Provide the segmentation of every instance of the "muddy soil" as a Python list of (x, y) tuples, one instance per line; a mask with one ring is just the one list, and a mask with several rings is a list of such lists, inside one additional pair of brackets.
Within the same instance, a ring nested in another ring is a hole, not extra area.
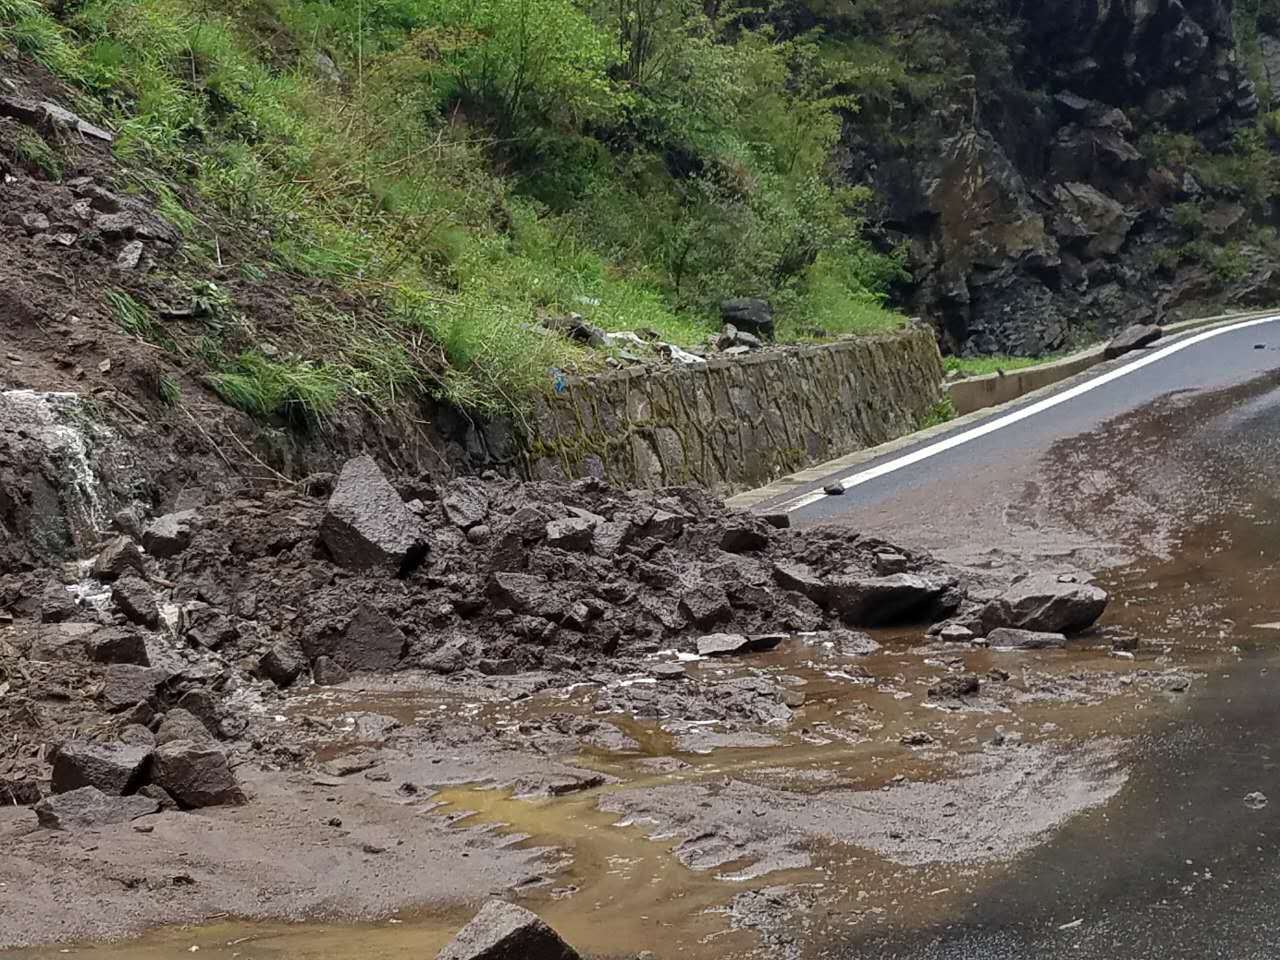
[[(154, 706), (162, 710), (197, 689), (214, 696), (217, 727), (250, 803), (159, 815), (71, 834), (41, 830), (22, 806), (0, 815), (4, 944), (72, 943), (17, 951), (13, 956), (175, 957), (195, 946), (215, 956), (419, 956), (444, 943), (477, 902), (494, 893), (520, 898), (589, 955), (813, 956), (832, 943), (940, 923), (973, 905), (1063, 829), (1101, 818), (1126, 796), (1156, 732), (1188, 715), (1213, 678), (1251, 650), (1275, 648), (1273, 507), (1265, 484), (1195, 489), (1203, 504), (1234, 504), (1228, 516), (1205, 514), (1161, 537), (1140, 561), (1115, 548), (1101, 580), (1120, 600), (1063, 649), (999, 650), (931, 635), (923, 613), (891, 627), (859, 627), (773, 578), (772, 565), (800, 563), (823, 579), (874, 575), (887, 563), (955, 585), (960, 620), (1023, 568), (1075, 578), (1095, 547), (1021, 559), (994, 535), (1004, 565), (950, 565), (841, 529), (791, 531), (726, 514), (716, 502), (686, 490), (631, 496), (595, 484), (523, 485), (497, 480), (398, 485), (432, 532), (426, 561), (407, 575), (348, 571), (319, 545), (329, 481), (317, 478), (313, 491), (208, 505), (192, 523), (190, 541), (175, 557), (146, 559), (160, 607), (184, 614), (145, 636), (149, 651), (174, 672)], [(19, 730), (6, 770), (40, 778), (48, 745), (68, 736), (115, 736), (121, 719), (100, 704), (101, 667), (39, 661), (14, 653), (9, 682), (22, 696), (5, 729)], [(1093, 512), (1053, 495), (1080, 477), (1067, 466), (1110, 453), (1071, 445), (1039, 465), (1034, 516), (1087, 541), (1103, 522), (1136, 551), (1148, 526), (1126, 505), (1174, 490), (1137, 471), (1094, 474), (1129, 486)], [(377, 610), (401, 636), (395, 666), (322, 687), (303, 678), (283, 691), (262, 677), (259, 658), (280, 643), (325, 636), (327, 656), (364, 654), (344, 648), (360, 610)], [(594, 524), (629, 524), (628, 545), (613, 557), (540, 534), (510, 539), (533, 510), (541, 526), (590, 515)], [(722, 658), (698, 655), (697, 609), (710, 592), (716, 630), (786, 634)], [(47, 641), (39, 607), (17, 604), (4, 640), (16, 651)], [(119, 619), (79, 566), (68, 584), (104, 624)], [(531, 579), (523, 613), (489, 579), (505, 567)], [(1230, 430), (1198, 449), (1215, 460), (1239, 454)], [(203, 644), (209, 610), (227, 621), (213, 647)], [(583, 630), (575, 605), (606, 604)], [(144, 933), (151, 926), (204, 920), (200, 926)], [(86, 942), (143, 934), (117, 947)], [(1163, 480), (1180, 473), (1175, 459), (1163, 459)], [(281, 928), (279, 918), (322, 922)]]

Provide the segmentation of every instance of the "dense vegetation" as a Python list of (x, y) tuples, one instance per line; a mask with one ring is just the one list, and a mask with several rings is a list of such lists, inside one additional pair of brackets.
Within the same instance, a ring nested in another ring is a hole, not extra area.
[[(219, 392), (247, 409), (271, 411), (283, 395), (323, 414), (346, 388), (380, 401), (421, 386), (470, 405), (508, 405), (548, 382), (548, 370), (593, 360), (539, 328), (541, 317), (574, 312), (609, 330), (648, 328), (679, 343), (698, 342), (717, 327), (716, 305), (724, 296), (765, 296), (779, 311), (781, 337), (795, 339), (890, 329), (899, 319), (882, 305), (887, 286), (903, 276), (902, 255), (876, 253), (861, 236), (862, 191), (840, 187), (827, 169), (843, 120), (884, 83), (886, 67), (832, 55), (817, 32), (776, 33), (767, 10), (681, 0), (115, 0), (0, 0), (0, 42), (35, 57), (85, 93), (80, 106), (118, 130), (117, 154), (187, 236), (193, 263), (227, 260), (215, 225), (177, 197), (196, 196), (220, 217), (259, 229), (270, 248), (237, 264), (245, 276), (267, 280), (276, 271), (322, 279), (377, 310), (346, 310), (338, 302), (298, 304), (311, 352), (276, 360), (216, 338), (190, 348), (207, 354)], [(152, 335), (145, 309), (121, 299), (121, 323)], [(418, 358), (424, 344), (443, 360), (430, 375)], [(171, 177), (173, 192), (143, 172), (155, 168)], [(230, 322), (242, 321), (233, 304), (215, 304)]]

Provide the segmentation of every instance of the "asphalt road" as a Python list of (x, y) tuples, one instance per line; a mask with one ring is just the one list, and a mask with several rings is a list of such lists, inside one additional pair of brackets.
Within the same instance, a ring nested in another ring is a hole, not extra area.
[[(1054, 451), (1160, 408), (1155, 442), (1132, 430), (1132, 458), (1180, 458), (1234, 491), (1231, 501), (1190, 497), (1184, 526), (1201, 532), (1172, 542), (1191, 557), (1153, 563), (1150, 614), (1177, 630), (1200, 614), (1235, 631), (1224, 645), (1239, 644), (1241, 652), (1198, 682), (1171, 719), (1133, 740), (1131, 778), (1115, 801), (1074, 819), (1043, 845), (1020, 859), (948, 922), (929, 929), (874, 930), (827, 946), (826, 955), (849, 960), (1003, 960), (1068, 957), (1086, 960), (1256, 960), (1280, 957), (1280, 630), (1262, 627), (1264, 616), (1280, 619), (1280, 325), (1280, 320), (1219, 333), (1153, 360), (1174, 341), (1112, 363), (1061, 387), (1050, 399), (1033, 401), (1042, 411), (1010, 422), (1010, 413), (1031, 409), (1029, 402), (996, 411), (980, 421), (826, 477), (755, 509), (790, 509), (794, 523), (836, 522), (915, 538), (931, 549), (956, 549), (961, 538), (985, 542), (1001, 518)], [(1074, 474), (1098, 474), (1095, 488), (1105, 491), (1106, 510), (1135, 509), (1100, 476), (1126, 461), (1123, 448), (1107, 463), (1091, 461), (1099, 449), (1084, 442), (1071, 466)], [(814, 495), (836, 480), (849, 487), (843, 496)], [(1264, 806), (1244, 802), (1256, 790), (1269, 798)], [(1160, 463), (1141, 466), (1159, 485)], [(1166, 409), (1170, 394), (1182, 394), (1173, 414)]]
[[(958, 492), (981, 490), (984, 484), (1005, 480), (1015, 464), (1044, 455), (1057, 441), (1089, 433), (1108, 420), (1141, 408), (1174, 391), (1218, 389), (1243, 383), (1280, 368), (1280, 316), (1266, 322), (1198, 334), (1193, 332), (1105, 364), (1060, 385), (1051, 397), (1002, 407), (978, 422), (849, 469), (841, 470), (755, 506), (758, 511), (786, 509), (796, 525), (824, 522), (860, 522), (877, 519), (873, 509), (892, 501), (909, 500), (906, 511), (915, 515), (948, 508)], [(994, 430), (995, 423), (1052, 403), (1047, 409)], [(823, 486), (843, 480), (848, 489), (843, 496), (822, 495)], [(885, 529), (903, 529), (908, 518), (897, 511)], [(1192, 341), (1199, 341), (1156, 359), (1152, 356)], [(950, 443), (956, 445), (933, 454), (927, 452)], [(991, 429), (990, 433), (970, 439), (964, 438)], [(896, 464), (929, 454), (913, 463)]]

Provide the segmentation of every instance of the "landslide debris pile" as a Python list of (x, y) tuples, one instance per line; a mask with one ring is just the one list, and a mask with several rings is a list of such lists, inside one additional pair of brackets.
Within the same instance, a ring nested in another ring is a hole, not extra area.
[(299, 487), (144, 520), (125, 510), (115, 520), (121, 531), (91, 558), (53, 570), (28, 557), (27, 570), (0, 578), (0, 605), (14, 620), (0, 631), (0, 724), (14, 735), (0, 759), (0, 802), (43, 802), (42, 822), (137, 815), (141, 805), (115, 806), (102, 798), (136, 795), (190, 809), (243, 800), (233, 769), (254, 753), (245, 712), (261, 711), (288, 686), (341, 683), (353, 672), (424, 671), (439, 675), (508, 675), (540, 670), (562, 684), (596, 675), (662, 649), (721, 656), (766, 648), (786, 634), (898, 623), (935, 623), (946, 640), (1035, 631), (1038, 645), (1062, 641), (1057, 631), (1087, 628), (1101, 613), (1107, 596), (1093, 586), (1032, 578), (1016, 584), (1002, 597), (972, 597), (933, 560), (842, 529), (789, 530), (786, 517), (736, 514), (702, 491), (684, 488), (622, 493), (597, 480), (528, 483), (492, 477), (393, 485), (368, 456), (349, 461), (338, 476), (315, 476)]

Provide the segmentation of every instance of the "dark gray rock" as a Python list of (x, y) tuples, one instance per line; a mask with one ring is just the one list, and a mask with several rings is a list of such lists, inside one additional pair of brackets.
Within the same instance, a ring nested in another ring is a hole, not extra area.
[(301, 649), (291, 642), (281, 641), (274, 644), (258, 661), (258, 672), (281, 688), (286, 688), (292, 685), (305, 670), (307, 661)]
[(33, 777), (0, 776), (0, 807), (7, 806), (28, 806), (38, 803), (43, 797), (39, 782)]
[(41, 593), (39, 610), (41, 622), (51, 624), (75, 620), (80, 614), (80, 608), (75, 598), (63, 583), (56, 579), (49, 579)]
[(162, 559), (167, 559), (178, 555), (190, 545), (194, 532), (194, 525), (199, 513), (193, 509), (163, 515), (147, 525), (143, 532), (142, 543), (148, 553)]
[(425, 555), (425, 535), (419, 519), (408, 509), (399, 495), (369, 456), (348, 460), (340, 473), (321, 524), (320, 536), (335, 563), (353, 569), (387, 568), (402, 574), (412, 569)]
[(141, 552), (135, 542), (127, 537), (122, 536), (113, 539), (99, 552), (94, 561), (92, 572), (96, 578), (105, 582), (113, 581), (127, 572), (132, 572), (145, 578), (145, 563)]
[(591, 549), (594, 537), (593, 535), (596, 524), (587, 519), (575, 516), (551, 521), (546, 524), (545, 533), (547, 545), (560, 549), (577, 552), (584, 552)]
[(927, 618), (948, 586), (947, 582), (912, 574), (896, 574), (891, 576), (870, 578), (841, 577), (829, 579), (827, 601), (846, 623), (857, 626), (876, 626)]
[(681, 595), (679, 603), (679, 611), (700, 627), (707, 628), (730, 619), (732, 615), (732, 610), (725, 591), (717, 585), (703, 582), (689, 587)]
[(774, 563), (772, 570), (774, 582), (783, 589), (797, 592), (820, 604), (826, 602), (828, 595), (827, 583), (806, 565), (796, 562), (779, 561)]
[(436, 960), (580, 960), (579, 954), (533, 913), (517, 906), (491, 899), (479, 912), (438, 954)]
[(159, 746), (176, 741), (211, 742), (215, 739), (207, 724), (189, 710), (177, 706), (165, 714), (155, 735), (155, 745)]
[(375, 672), (392, 670), (398, 665), (405, 651), (406, 637), (394, 621), (376, 607), (365, 604), (354, 611), (345, 627), (340, 631), (329, 630), (321, 633), (303, 635), (302, 648), (307, 658), (313, 660), (325, 656), (349, 671)]
[(193, 644), (211, 650), (215, 650), (238, 639), (240, 634), (233, 620), (220, 608), (204, 602), (193, 602), (184, 605), (182, 609), (180, 630), (183, 637)]
[(791, 519), (790, 514), (785, 512), (777, 511), (761, 514), (761, 518), (772, 527), (776, 529), (789, 529), (791, 526)]
[(744, 331), (757, 336), (772, 340), (775, 332), (775, 324), (772, 307), (767, 301), (755, 298), (737, 298), (723, 301), (720, 306), (721, 319), (723, 323), (732, 325), (737, 331), (739, 335)]
[(476, 662), (476, 667), (480, 673), (489, 676), (509, 676), (516, 675), (519, 671), (519, 665), (514, 659), (504, 658), (502, 659), (482, 659)]
[(154, 801), (161, 811), (173, 811), (179, 809), (179, 805), (167, 791), (154, 784), (146, 784), (139, 789), (138, 795)]
[(186, 691), (178, 698), (175, 707), (185, 711), (199, 720), (209, 733), (216, 736), (221, 718), (217, 700), (208, 690), (200, 687), (195, 687)]
[(1068, 633), (1082, 630), (1092, 625), (1103, 613), (1109, 601), (1109, 594), (1094, 585), (1060, 581), (1051, 575), (1032, 575), (1014, 584), (1000, 596), (990, 601), (980, 614), (983, 625), (989, 631), (999, 627), (1010, 627), (1024, 630)]
[(631, 538), (634, 533), (634, 526), (630, 521), (612, 521), (599, 524), (594, 528), (592, 538), (592, 550), (597, 556), (607, 559), (613, 558)]
[(762, 519), (742, 517), (730, 520), (725, 526), (719, 540), (720, 548), (731, 553), (744, 553), (763, 549), (769, 545), (771, 526)]
[(319, 656), (312, 665), (313, 682), (321, 686), (334, 686), (345, 682), (350, 679), (350, 673), (328, 656)]
[(109, 666), (106, 671), (101, 697), (111, 711), (122, 711), (139, 703), (152, 701), (161, 685), (172, 676), (167, 670), (117, 663)]
[(902, 554), (890, 551), (882, 551), (875, 554), (873, 563), (876, 573), (881, 576), (886, 576), (906, 572), (909, 566), (909, 559)]
[(683, 531), (686, 524), (687, 517), (664, 510), (657, 510), (644, 526), (643, 530), (644, 536), (666, 541), (675, 540)]
[(145, 726), (137, 723), (124, 726), (119, 735), (119, 743), (129, 746), (153, 748), (156, 744), (156, 736)]
[(929, 697), (937, 699), (956, 699), (977, 695), (980, 690), (980, 680), (978, 676), (973, 674), (947, 675), (928, 690)]
[(1003, 627), (990, 630), (987, 639), (989, 646), (996, 649), (1031, 649), (1060, 648), (1066, 646), (1066, 638), (1062, 633), (1036, 631)]
[(122, 795), (133, 792), (144, 780), (152, 750), (150, 746), (133, 746), (121, 744), (101, 744), (82, 741), (69, 741), (59, 745), (53, 758), (51, 788), (55, 794), (66, 793), (87, 786), (94, 787), (107, 794)]
[(244, 803), (246, 798), (229, 765), (225, 753), (210, 743), (186, 740), (165, 743), (157, 747), (152, 758), (151, 782), (166, 791), (185, 809)]
[(1135, 324), (1128, 327), (1108, 343), (1104, 351), (1104, 356), (1108, 359), (1113, 359), (1132, 351), (1148, 346), (1161, 338), (1163, 334), (1161, 327), (1147, 324)]
[(567, 605), (559, 591), (542, 578), (534, 575), (504, 572), (490, 574), (486, 587), (486, 593), (496, 607), (510, 609), (519, 614), (527, 614), (558, 621), (564, 615)]
[(108, 664), (126, 664), (146, 667), (151, 665), (144, 637), (133, 628), (107, 627), (95, 631), (87, 640), (86, 648), (89, 658), (94, 662)]
[(128, 621), (153, 629), (159, 624), (160, 612), (151, 588), (147, 582), (132, 572), (126, 572), (114, 582), (111, 592), (111, 600), (115, 607)]
[(465, 530), (483, 522), (488, 516), (490, 507), (488, 491), (483, 483), (472, 478), (460, 478), (449, 483), (442, 493), (440, 502), (446, 518), (454, 525)]
[(79, 789), (45, 798), (34, 806), (40, 827), (48, 829), (71, 830), (106, 826), (125, 823), (158, 811), (159, 807), (156, 801), (143, 796), (111, 796), (89, 785)]
[(703, 656), (710, 656), (756, 652), (771, 649), (787, 638), (785, 634), (765, 634), (748, 636), (739, 634), (715, 633), (699, 637), (697, 641), (697, 652)]
[(38, 627), (28, 655), (31, 660), (39, 662), (55, 662), (78, 661), (84, 658), (87, 647), (100, 628), (97, 624), (73, 622), (67, 623), (42, 624)]

